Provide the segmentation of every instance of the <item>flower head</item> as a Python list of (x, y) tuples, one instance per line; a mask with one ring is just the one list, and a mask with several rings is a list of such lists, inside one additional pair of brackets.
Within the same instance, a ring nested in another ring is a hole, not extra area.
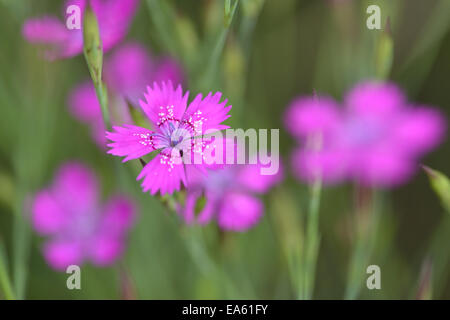
[[(175, 82), (181, 82), (183, 78), (182, 70), (174, 60), (168, 57), (159, 59), (150, 56), (147, 50), (141, 45), (137, 43), (127, 43), (114, 51), (105, 61), (104, 74), (104, 80), (106, 83), (111, 97), (109, 105), (113, 123), (118, 125), (132, 122), (128, 109), (127, 101), (136, 107), (139, 103), (139, 100), (148, 83), (161, 80), (171, 80)], [(103, 149), (106, 145), (105, 130), (100, 107), (93, 84), (89, 81), (80, 85), (73, 90), (69, 97), (69, 105), (71, 113), (79, 120), (90, 125), (92, 129), (94, 139)]]
[[(83, 50), (83, 33), (82, 29), (83, 23), (81, 23), (81, 29), (75, 29), (69, 30), (64, 23), (57, 18), (50, 16), (28, 19), (23, 26), (22, 32), (26, 40), (32, 43), (49, 45), (50, 49), (46, 54), (47, 59), (64, 58), (71, 57), (80, 54)], [(72, 5), (76, 5), (80, 8), (81, 20), (82, 21), (84, 12), (88, 2), (91, 4), (92, 8), (98, 19), (100, 34), (103, 46), (103, 50), (107, 51), (117, 44), (126, 35), (127, 31), (138, 5), (138, 0), (69, 0), (63, 8), (66, 8)]]
[(126, 233), (133, 223), (134, 213), (134, 206), (132, 202), (123, 196), (114, 196), (103, 206), (98, 201), (98, 188), (96, 178), (91, 170), (79, 163), (71, 162), (62, 166), (56, 176), (52, 186), (38, 192), (33, 201), (32, 210), (32, 221), (34, 229), (39, 233), (50, 237), (44, 247), (44, 255), (48, 263), (55, 269), (63, 269), (72, 264), (80, 265), (84, 261), (90, 261), (96, 265), (102, 266), (110, 264), (123, 252)]
[(169, 57), (158, 58), (151, 56), (147, 49), (138, 43), (130, 42), (114, 51), (110, 57), (108, 57), (105, 63), (105, 80), (110, 90), (124, 97), (135, 106), (138, 106), (146, 87), (150, 83), (170, 80), (175, 83), (182, 83), (183, 79), (183, 74), (181, 66), (173, 59)]
[(401, 90), (392, 83), (365, 82), (356, 86), (346, 96), (343, 109), (339, 109), (332, 99), (324, 97), (308, 97), (295, 100), (286, 113), (285, 123), (289, 131), (304, 143), (295, 151), (293, 157), (293, 165), (298, 176), (309, 181), (319, 176), (326, 182), (339, 182), (346, 179), (352, 179), (367, 185), (385, 187), (401, 184), (409, 179), (417, 167), (418, 159), (438, 145), (443, 139), (445, 131), (445, 120), (436, 110), (426, 107), (413, 105), (407, 101)]
[[(198, 171), (192, 170), (188, 171), (189, 186), (187, 190), (187, 194), (185, 206), (181, 213), (187, 223), (193, 223), (206, 224), (215, 218), (220, 228), (231, 231), (245, 231), (257, 224), (263, 214), (264, 206), (262, 202), (256, 195), (265, 193), (282, 179), (282, 172), (281, 168), (275, 175), (262, 175), (261, 172), (262, 165), (258, 162), (254, 164), (236, 165), (226, 165), (209, 169), (207, 176), (198, 173)], [(198, 202), (203, 195), (205, 202), (200, 212), (196, 212)]]
[[(184, 162), (185, 156), (203, 157), (205, 149), (208, 148), (208, 143), (201, 138), (204, 134), (228, 128), (229, 127), (221, 123), (228, 118), (231, 106), (227, 106), (227, 100), (221, 101), (221, 93), (209, 93), (204, 99), (200, 93), (191, 103), (187, 103), (189, 93), (183, 94), (181, 86), (174, 89), (172, 82), (162, 82), (161, 86), (156, 83), (144, 94), (145, 100), (140, 103), (142, 110), (152, 125), (152, 130), (132, 125), (114, 126), (114, 132), (107, 132), (107, 138), (112, 142), (107, 145), (110, 149), (108, 153), (118, 156), (123, 156), (125, 161), (136, 159), (155, 151), (160, 151), (143, 169), (137, 179), (143, 179), (142, 186), (145, 192), (150, 191), (152, 195), (159, 191), (163, 194), (179, 190), (181, 181), (186, 186), (186, 179)], [(201, 171), (203, 164), (195, 164)]]

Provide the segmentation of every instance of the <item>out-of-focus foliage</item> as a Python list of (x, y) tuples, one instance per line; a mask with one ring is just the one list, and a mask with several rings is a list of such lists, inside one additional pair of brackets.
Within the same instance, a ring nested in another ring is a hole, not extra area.
[[(213, 223), (201, 229), (187, 227), (156, 198), (143, 193), (135, 179), (141, 164), (137, 161), (124, 165), (120, 178), (114, 174), (114, 161), (92, 141), (89, 129), (71, 117), (67, 105), (67, 95), (75, 85), (90, 78), (83, 55), (69, 59), (51, 62), (44, 60), (36, 46), (26, 43), (21, 34), (21, 27), (27, 17), (49, 14), (61, 15), (61, 1), (1, 0), (0, 5), (0, 31), (2, 42), (0, 53), (0, 247), (6, 259), (1, 259), (0, 272), (9, 275), (13, 292), (19, 298), (122, 298), (126, 296), (144, 299), (221, 298), (291, 299), (297, 296), (289, 275), (296, 272), (298, 260), (287, 258), (289, 252), (298, 255), (303, 249), (301, 228), (308, 208), (309, 194), (307, 187), (293, 179), (289, 173), (289, 154), (296, 143), (281, 129), (280, 146), (286, 170), (286, 179), (280, 187), (264, 197), (266, 207), (263, 219), (256, 227), (245, 233), (223, 233)], [(141, 0), (139, 9), (127, 38), (142, 42), (156, 54), (170, 54), (181, 62), (187, 73), (187, 85), (192, 92), (221, 90), (233, 106), (229, 125), (246, 128), (282, 128), (282, 113), (293, 97), (316, 90), (339, 99), (348, 88), (360, 80), (380, 76), (389, 78), (405, 88), (413, 101), (439, 106), (444, 115), (449, 113), (450, 1), (446, 0), (327, 0), (240, 0), (232, 24), (228, 27), (224, 18), (224, 0)], [(124, 258), (114, 266), (106, 268), (82, 267), (82, 290), (67, 290), (66, 285), (67, 274), (50, 270), (41, 253), (43, 239), (32, 232), (29, 223), (30, 199), (34, 192), (51, 181), (55, 169), (67, 159), (79, 159), (94, 168), (101, 179), (105, 196), (119, 189), (139, 202), (139, 217), (130, 237)], [(450, 219), (441, 206), (422, 171), (408, 185), (382, 192), (379, 203), (380, 212), (374, 250), (367, 262), (381, 266), (382, 290), (368, 290), (363, 282), (358, 298), (393, 299), (418, 297), (450, 298), (449, 265)], [(349, 265), (355, 234), (353, 186), (341, 185), (323, 189), (320, 211), (320, 247), (313, 298), (343, 298), (346, 290)], [(422, 162), (448, 175), (450, 171), (450, 146), (447, 142)], [(368, 30), (366, 9), (371, 3), (381, 6), (382, 26), (390, 17), (391, 33), (388, 39), (383, 30)], [(388, 55), (392, 49), (394, 58), (377, 67), (380, 57)], [(427, 281), (427, 266), (431, 268), (433, 285)], [(231, 11), (236, 1), (229, 1)], [(203, 241), (192, 243), (199, 236)]]
[(450, 181), (448, 177), (442, 173), (436, 170), (434, 170), (428, 167), (423, 167), (427, 173), (430, 180), (431, 185), (436, 193), (439, 197), (445, 209), (450, 213)]

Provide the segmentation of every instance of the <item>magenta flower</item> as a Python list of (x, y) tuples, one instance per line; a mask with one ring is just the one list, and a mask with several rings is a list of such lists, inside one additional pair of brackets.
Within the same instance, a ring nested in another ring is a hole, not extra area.
[(56, 269), (61, 270), (72, 264), (79, 265), (88, 260), (98, 266), (104, 266), (110, 264), (116, 260), (124, 250), (124, 241), (127, 232), (133, 224), (135, 208), (132, 202), (123, 196), (114, 196), (103, 206), (98, 201), (98, 189), (96, 177), (91, 170), (79, 163), (71, 162), (62, 166), (57, 174), (52, 186), (38, 192), (33, 201), (32, 210), (32, 221), (34, 229), (39, 233), (50, 238), (44, 246), (44, 255), (49, 265)]
[[(108, 87), (110, 98), (109, 105), (113, 123), (117, 125), (127, 123), (131, 123), (131, 119), (127, 105), (127, 101), (137, 106), (139, 100), (142, 96), (147, 84), (156, 81), (165, 80), (163, 81), (171, 80), (175, 82), (181, 82), (183, 78), (181, 67), (171, 58), (166, 58), (158, 59), (152, 58), (145, 48), (137, 43), (128, 43), (115, 50), (112, 55), (107, 58), (105, 62), (104, 73), (104, 79)], [(82, 122), (90, 125), (92, 129), (92, 133), (95, 141), (102, 147), (106, 146), (105, 130), (100, 107), (93, 84), (89, 81), (80, 85), (70, 94), (68, 103), (72, 114)]]
[(285, 115), (286, 127), (292, 134), (303, 141), (303, 145), (294, 152), (293, 165), (296, 173), (300, 178), (310, 181), (319, 176), (326, 182), (331, 183), (350, 179), (365, 185), (383, 187), (393, 186), (406, 182), (417, 169), (419, 158), (437, 146), (444, 138), (446, 125), (443, 116), (437, 111), (427, 107), (413, 105), (407, 101), (399, 88), (391, 83), (366, 82), (356, 86), (346, 95), (344, 108), (340, 109), (332, 99), (324, 97), (313, 97), (299, 98), (292, 103)]
[[(147, 87), (148, 93), (144, 94), (146, 101), (140, 101), (141, 108), (153, 126), (153, 130), (132, 125), (114, 126), (114, 132), (107, 132), (107, 137), (110, 141), (108, 153), (118, 156), (124, 156), (124, 162), (142, 157), (156, 150), (160, 152), (143, 169), (137, 179), (143, 179), (142, 185), (144, 193), (148, 191), (155, 195), (159, 190), (161, 194), (172, 193), (176, 190), (180, 190), (181, 181), (186, 187), (185, 162), (186, 156), (198, 157), (202, 158), (207, 144), (202, 138), (203, 134), (229, 128), (221, 123), (228, 118), (231, 106), (227, 106), (227, 100), (220, 101), (222, 96), (220, 92), (214, 94), (210, 93), (204, 98), (199, 93), (188, 106), (187, 102), (189, 93), (183, 94), (181, 86), (174, 90), (171, 80), (170, 82), (162, 82), (161, 87), (155, 82), (153, 88)], [(207, 165), (193, 164), (197, 169), (202, 170)]]
[[(263, 214), (264, 206), (262, 202), (256, 195), (265, 193), (282, 179), (282, 172), (281, 168), (276, 175), (262, 175), (260, 171), (263, 165), (259, 164), (249, 164), (245, 165), (226, 165), (213, 170), (209, 170), (207, 175), (198, 174), (196, 171), (189, 171), (188, 177), (189, 183), (185, 206), (181, 212), (187, 224), (194, 223), (205, 224), (215, 218), (218, 224), (223, 230), (236, 231), (245, 231), (257, 224)], [(203, 195), (205, 198), (205, 204), (196, 215), (196, 209), (197, 203)]]
[[(104, 134), (105, 128), (101, 112), (101, 108), (96, 95), (95, 89), (92, 82), (85, 82), (74, 89), (69, 98), (69, 109), (73, 116), (82, 122), (88, 124), (91, 128), (93, 140), (101, 147), (105, 149), (106, 143), (106, 139)], [(122, 119), (129, 119), (130, 116), (125, 103), (119, 99), (109, 103), (109, 109), (117, 111), (113, 113), (114, 121), (118, 118), (117, 113), (120, 112)]]
[[(73, 57), (83, 51), (82, 19), (88, 0), (69, 0), (64, 7), (64, 14), (67, 7), (71, 5), (78, 5), (81, 10), (81, 29), (75, 29), (69, 30), (66, 26), (64, 22), (55, 17), (50, 16), (30, 19), (26, 21), (23, 27), (22, 32), (26, 40), (32, 43), (43, 44), (48, 45), (50, 49), (46, 54), (47, 59), (64, 58)], [(91, 6), (97, 17), (99, 25), (100, 35), (105, 53), (117, 44), (126, 34), (138, 5), (138, 0), (90, 0)]]

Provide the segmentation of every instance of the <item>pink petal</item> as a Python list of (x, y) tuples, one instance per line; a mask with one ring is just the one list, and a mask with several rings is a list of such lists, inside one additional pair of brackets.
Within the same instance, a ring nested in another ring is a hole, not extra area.
[(92, 82), (86, 82), (76, 87), (72, 92), (69, 97), (69, 105), (71, 113), (78, 119), (86, 123), (100, 119), (102, 117), (100, 105), (97, 98), (94, 86), (93, 86)]
[(123, 161), (124, 162), (141, 157), (157, 149), (153, 135), (155, 133), (147, 129), (132, 125), (124, 125), (123, 127), (113, 126), (113, 132), (107, 132), (106, 135), (108, 140), (113, 141), (107, 145), (110, 149), (107, 153), (117, 156), (126, 156)]
[(284, 122), (288, 130), (295, 136), (303, 138), (311, 134), (320, 133), (327, 134), (333, 132), (337, 127), (341, 121), (337, 104), (333, 99), (326, 97), (314, 97), (302, 97), (293, 101), (284, 115)]
[(381, 115), (388, 116), (393, 112), (396, 112), (401, 109), (405, 103), (405, 98), (402, 92), (395, 84), (391, 83), (366, 82), (359, 84), (348, 93), (345, 99), (346, 105), (349, 111), (363, 114), (367, 114), (367, 113), (379, 116)]
[(58, 270), (64, 270), (70, 265), (81, 265), (83, 259), (83, 255), (82, 248), (81, 244), (75, 241), (69, 240), (55, 240), (47, 243), (44, 247), (44, 254), (45, 258), (51, 267)]
[(200, 224), (206, 224), (211, 221), (211, 220), (216, 213), (218, 213), (214, 211), (217, 210), (218, 200), (216, 196), (213, 193), (206, 191), (205, 198), (206, 201), (204, 206), (200, 212), (198, 214), (197, 218), (197, 222)]
[(197, 187), (201, 187), (207, 177), (208, 172), (203, 165), (197, 165), (185, 164), (185, 168), (187, 183), (189, 185), (190, 189)]
[(159, 191), (162, 196), (167, 193), (171, 194), (175, 191), (179, 191), (181, 182), (186, 186), (186, 178), (183, 163), (163, 154), (164, 150), (148, 163), (143, 169), (137, 178), (137, 180), (143, 179), (142, 184), (143, 191), (145, 192), (149, 191), (153, 195)]
[[(24, 37), (30, 42), (48, 44), (53, 48), (46, 54), (49, 59), (72, 57), (81, 53), (83, 49), (83, 41), (82, 26), (86, 4), (86, 0), (71, 0), (65, 2), (63, 17), (68, 18), (65, 9), (70, 5), (79, 5), (81, 13), (81, 29), (68, 30), (62, 21), (55, 18), (31, 19), (26, 22), (23, 28)], [(126, 34), (130, 25), (138, 5), (138, 0), (92, 0), (91, 3), (93, 10), (96, 15), (98, 20), (101, 38), (104, 52), (106, 52), (118, 43)]]
[(64, 24), (61, 21), (54, 17), (45, 17), (39, 18), (28, 19), (24, 24), (22, 29), (22, 33), (26, 40), (32, 43), (49, 44), (61, 44), (65, 42), (69, 36), (68, 30)]
[(218, 92), (213, 95), (211, 91), (206, 97), (202, 99), (202, 95), (198, 94), (195, 98), (189, 105), (183, 118), (183, 119), (194, 125), (197, 134), (202, 134), (229, 128), (230, 127), (222, 124), (221, 123), (230, 117), (229, 112), (233, 106), (227, 104), (227, 98), (220, 102), (222, 94)]
[(108, 84), (110, 89), (126, 97), (132, 104), (137, 106), (140, 98), (142, 98), (146, 87), (150, 82), (153, 72), (153, 63), (152, 59), (145, 48), (139, 44), (135, 43), (129, 43), (116, 50), (105, 63), (105, 80)]
[(184, 210), (181, 211), (181, 214), (187, 224), (192, 224), (195, 220), (196, 216), (195, 215), (195, 209), (197, 202), (201, 195), (201, 192), (197, 191), (188, 191), (185, 202)]
[(185, 205), (181, 213), (186, 223), (189, 224), (195, 223), (204, 224), (208, 223), (212, 219), (218, 204), (216, 197), (212, 193), (206, 192), (204, 199), (205, 203), (203, 207), (200, 212), (196, 213), (197, 202), (201, 199), (203, 192), (202, 187), (194, 186), (189, 188), (186, 197)]
[[(226, 166), (226, 164), (238, 164), (238, 149), (236, 144), (233, 139), (226, 139), (206, 134), (204, 135), (193, 139), (194, 145), (191, 149), (189, 154), (185, 153), (185, 163), (192, 163), (196, 164), (199, 170), (204, 171), (207, 169), (214, 170), (220, 169)], [(190, 158), (186, 157), (189, 155)]]
[(178, 86), (176, 90), (174, 89), (171, 81), (161, 83), (161, 87), (155, 82), (152, 89), (149, 85), (147, 88), (147, 93), (144, 94), (145, 102), (141, 100), (140, 105), (143, 111), (156, 127), (157, 127), (163, 122), (168, 119), (181, 119), (186, 109), (188, 94), (183, 95), (181, 86)]
[(282, 170), (281, 166), (276, 174), (272, 175), (262, 175), (260, 170), (264, 167), (260, 164), (249, 164), (243, 166), (239, 171), (237, 178), (237, 182), (244, 187), (250, 191), (260, 193), (266, 193), (269, 189), (282, 180), (283, 176)]
[(436, 110), (430, 108), (420, 107), (404, 113), (394, 124), (393, 133), (393, 143), (395, 144), (395, 148), (400, 149), (411, 155), (421, 155), (431, 150), (442, 142), (445, 136), (446, 124), (444, 116)]
[[(106, 149), (106, 144), (105, 127), (99, 103), (96, 94), (95, 89), (91, 82), (87, 82), (80, 85), (73, 90), (69, 97), (68, 102), (70, 110), (74, 117), (86, 124), (90, 125), (93, 139), (101, 149)], [(110, 101), (110, 105), (112, 106), (114, 101)]]
[(102, 232), (110, 234), (119, 235), (123, 234), (127, 230), (131, 227), (134, 222), (135, 214), (135, 205), (128, 198), (121, 196), (115, 196), (108, 202), (104, 210), (101, 223), (102, 227)]
[(51, 234), (56, 232), (62, 228), (67, 222), (67, 214), (64, 209), (52, 195), (48, 190), (43, 190), (36, 195), (33, 202), (32, 209), (32, 218), (33, 226), (38, 233), (45, 234)]
[(52, 60), (62, 57), (70, 57), (79, 53), (82, 51), (82, 34), (80, 30), (68, 30), (64, 24), (57, 19), (52, 17), (30, 19), (26, 21), (23, 27), (22, 32), (26, 40), (33, 43), (48, 45), (48, 49), (45, 53), (45, 58)]
[(56, 176), (52, 189), (55, 196), (61, 205), (72, 210), (74, 212), (82, 213), (87, 212), (93, 209), (97, 206), (97, 199), (98, 191), (97, 180), (94, 174), (90, 169), (79, 163), (75, 162), (68, 162), (60, 168)]
[(218, 215), (218, 223), (221, 228), (225, 230), (238, 231), (245, 231), (257, 224), (261, 217), (263, 212), (263, 205), (261, 201), (255, 197), (240, 193), (229, 193), (224, 197), (222, 206)]
[(292, 166), (294, 170), (294, 173), (297, 177), (310, 183), (314, 182), (316, 178), (320, 178), (327, 184), (331, 184), (340, 182), (348, 177), (349, 158), (347, 153), (340, 150), (330, 149), (325, 149), (318, 152), (300, 149), (299, 149), (292, 154)]
[(112, 264), (115, 260), (119, 258), (124, 249), (123, 239), (109, 235), (104, 235), (100, 234), (94, 238), (90, 244), (89, 249), (89, 253), (90, 259), (95, 265), (100, 266), (106, 266)]
[(101, 118), (96, 121), (91, 122), (91, 134), (93, 139), (96, 143), (102, 150), (106, 150), (107, 148), (107, 140), (105, 134), (105, 126), (102, 118)]
[(97, 16), (99, 23), (100, 34), (102, 41), (104, 51), (107, 51), (113, 47), (124, 38), (127, 33), (139, 3), (139, 0), (92, 0), (92, 7)]
[(351, 170), (353, 176), (359, 183), (373, 187), (394, 187), (402, 184), (408, 181), (412, 176), (417, 168), (412, 162), (393, 150), (371, 150), (362, 155), (352, 163)]
[(154, 75), (154, 81), (158, 82), (171, 81), (175, 84), (182, 84), (184, 77), (182, 68), (177, 61), (169, 57), (166, 57), (159, 61), (157, 68)]

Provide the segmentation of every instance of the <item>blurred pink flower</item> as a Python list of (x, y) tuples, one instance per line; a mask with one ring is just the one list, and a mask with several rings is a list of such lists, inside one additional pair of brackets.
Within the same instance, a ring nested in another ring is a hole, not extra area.
[[(181, 213), (187, 224), (194, 223), (205, 224), (215, 218), (218, 224), (223, 230), (236, 231), (245, 231), (257, 224), (263, 214), (264, 206), (262, 202), (256, 195), (265, 193), (276, 184), (280, 182), (283, 176), (281, 167), (275, 175), (262, 175), (260, 170), (263, 166), (259, 163), (254, 164), (236, 165), (225, 165), (221, 167), (210, 168), (207, 175), (198, 174), (194, 169), (187, 172), (189, 184), (187, 191), (186, 203)], [(205, 198), (205, 204), (196, 216), (196, 207), (199, 200), (203, 195)]]
[[(155, 81), (153, 88), (149, 87), (144, 101), (140, 101), (141, 109), (150, 121), (154, 131), (133, 125), (113, 126), (114, 132), (107, 132), (107, 137), (110, 141), (108, 153), (118, 156), (125, 156), (124, 162), (130, 160), (139, 158), (156, 150), (160, 151), (158, 155), (149, 162), (143, 169), (137, 179), (143, 179), (142, 185), (144, 193), (148, 191), (155, 195), (159, 190), (161, 194), (172, 193), (176, 190), (180, 190), (180, 181), (186, 186), (185, 166), (183, 162), (184, 156), (195, 154), (202, 158), (207, 144), (204, 139), (197, 139), (206, 133), (229, 128), (221, 123), (229, 117), (231, 106), (227, 106), (227, 100), (220, 102), (222, 96), (220, 92), (214, 94), (210, 93), (204, 98), (199, 93), (189, 105), (187, 103), (189, 92), (183, 95), (181, 85), (175, 90), (171, 81), (163, 82), (160, 87)], [(191, 164), (201, 170), (204, 165), (200, 164)]]
[[(64, 9), (71, 5), (78, 5), (81, 10), (81, 29), (68, 30), (64, 22), (55, 17), (50, 16), (28, 19), (23, 26), (22, 33), (26, 40), (32, 43), (49, 45), (50, 50), (46, 52), (46, 58), (51, 59), (72, 57), (82, 52), (83, 48), (82, 20), (88, 0), (69, 0), (64, 7)], [(90, 0), (91, 6), (97, 17), (99, 25), (100, 35), (102, 42), (104, 51), (106, 52), (118, 43), (125, 37), (138, 5), (138, 0)]]
[(144, 46), (137, 43), (127, 43), (112, 53), (112, 55), (105, 61), (104, 76), (109, 89), (127, 99), (135, 106), (139, 106), (139, 100), (143, 98), (146, 86), (154, 82), (171, 81), (178, 84), (183, 82), (183, 72), (181, 66), (173, 59), (169, 57), (164, 57), (159, 59), (151, 56)]
[(50, 236), (44, 247), (44, 255), (49, 265), (56, 269), (61, 270), (72, 264), (79, 265), (88, 260), (98, 266), (104, 266), (113, 263), (124, 250), (124, 242), (126, 234), (133, 223), (135, 211), (133, 203), (123, 196), (114, 196), (103, 206), (98, 201), (99, 192), (96, 177), (92, 171), (79, 163), (70, 162), (63, 165), (59, 170), (51, 187), (41, 190), (34, 198), (32, 208), (32, 221), (34, 229), (42, 235)]
[(285, 115), (285, 123), (288, 130), (295, 136), (304, 142), (293, 154), (293, 166), (298, 177), (310, 181), (319, 175), (329, 184), (351, 179), (361, 184), (378, 187), (387, 187), (402, 184), (411, 178), (417, 168), (419, 158), (441, 143), (445, 135), (446, 124), (443, 116), (437, 111), (428, 107), (413, 105), (407, 101), (403, 93), (396, 85), (389, 83), (365, 82), (356, 86), (346, 95), (343, 109), (339, 108), (336, 102), (326, 97), (306, 97), (295, 100), (288, 109)]
[[(120, 47), (111, 54), (105, 61), (104, 74), (104, 80), (108, 88), (110, 99), (109, 103), (111, 119), (114, 124), (118, 125), (127, 123), (131, 123), (131, 118), (128, 110), (127, 101), (134, 106), (138, 105), (139, 99), (143, 97), (146, 86), (154, 81), (171, 80), (176, 83), (181, 83), (183, 78), (181, 67), (172, 59), (167, 57), (159, 60), (151, 57), (145, 48), (141, 45), (137, 43), (129, 43)], [(98, 145), (104, 148), (106, 146), (105, 127), (103, 121), (100, 107), (93, 84), (90, 81), (77, 86), (70, 95), (68, 103), (72, 114), (82, 122), (89, 124), (92, 129), (94, 139)]]

